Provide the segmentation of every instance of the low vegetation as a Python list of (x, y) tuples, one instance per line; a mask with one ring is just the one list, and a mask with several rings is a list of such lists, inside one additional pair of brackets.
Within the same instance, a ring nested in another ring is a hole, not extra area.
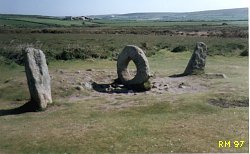
[(183, 52), (188, 50), (185, 46), (181, 45), (176, 47), (170, 52)]
[(248, 50), (248, 38), (222, 38), (214, 37), (188, 36), (183, 37), (183, 36), (155, 35), (138, 35), (128, 34), (124, 35), (108, 34), (1, 34), (0, 39), (1, 46), (0, 47), (0, 55), (5, 58), (19, 64), (23, 64), (22, 50), (26, 47), (31, 46), (40, 49), (44, 51), (49, 61), (58, 59), (59, 60), (84, 59), (90, 58), (105, 59), (116, 59), (118, 55), (126, 45), (131, 44), (137, 45), (145, 51), (147, 56), (151, 56), (163, 49), (170, 50), (174, 52), (185, 51), (193, 52), (194, 47), (196, 42), (202, 41), (208, 45), (208, 51), (210, 56), (216, 55), (231, 56), (239, 56), (244, 51)]

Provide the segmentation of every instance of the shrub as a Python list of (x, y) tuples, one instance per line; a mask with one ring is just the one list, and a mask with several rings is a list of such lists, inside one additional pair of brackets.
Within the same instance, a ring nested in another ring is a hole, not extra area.
[(46, 57), (46, 61), (49, 66), (49, 62), (56, 59), (57, 53), (56, 55), (56, 51), (52, 50), (45, 50), (44, 53)]
[(176, 47), (170, 52), (174, 52), (174, 53), (187, 51), (187, 47), (180, 45)]
[(169, 45), (165, 43), (159, 42), (161, 43), (156, 44), (156, 48), (157, 50), (164, 49), (168, 49), (169, 47)]
[(109, 53), (105, 52), (97, 51), (96, 52), (93, 50), (89, 48), (72, 48), (68, 49), (64, 49), (62, 53), (58, 54), (56, 57), (56, 59), (63, 60), (81, 59), (95, 58), (99, 58), (104, 59), (108, 58)]
[(149, 49), (148, 43), (146, 42), (142, 42), (140, 46), (141, 46), (142, 49)]
[(241, 44), (235, 43), (227, 43), (228, 48), (232, 49), (233, 50), (240, 49), (241, 50), (245, 48), (245, 46)]
[(244, 50), (244, 51), (240, 53), (240, 56), (248, 56), (248, 50)]
[(11, 51), (13, 52), (6, 50), (5, 51), (1, 51), (0, 54), (0, 55), (6, 59), (4, 60), (8, 60), (8, 62), (12, 61), (13, 62), (18, 63), (16, 64), (23, 65), (24, 63), (24, 56), (21, 50), (19, 51)]

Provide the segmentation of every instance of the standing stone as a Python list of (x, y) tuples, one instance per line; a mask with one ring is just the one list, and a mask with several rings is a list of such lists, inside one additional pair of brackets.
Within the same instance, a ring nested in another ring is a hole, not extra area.
[[(118, 78), (124, 85), (137, 88), (139, 89), (148, 90), (151, 88), (145, 85), (149, 83), (150, 73), (149, 64), (146, 56), (144, 53), (144, 51), (138, 47), (133, 45), (129, 45), (127, 46), (126, 46), (120, 54), (119, 54), (117, 62), (117, 70)], [(128, 65), (130, 61), (133, 61), (136, 66), (137, 72), (136, 70), (136, 75), (133, 77), (131, 76), (129, 71), (128, 69)]]
[(195, 49), (187, 66), (183, 74), (184, 75), (193, 75), (202, 74), (204, 73), (207, 54), (207, 47), (205, 43), (201, 42), (197, 42)]
[(27, 48), (25, 51), (25, 68), (28, 85), (31, 98), (31, 103), (38, 109), (44, 109), (46, 108), (48, 103), (52, 103), (50, 79), (50, 76), (48, 71), (48, 67), (46, 63), (46, 59), (44, 54), (42, 50), (31, 48)]

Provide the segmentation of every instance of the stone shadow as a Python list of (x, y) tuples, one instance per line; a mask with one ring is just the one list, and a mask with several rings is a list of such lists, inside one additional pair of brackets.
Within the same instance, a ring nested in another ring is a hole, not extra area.
[(102, 93), (129, 93), (129, 89), (124, 86), (125, 85), (112, 83), (108, 84), (101, 84), (94, 82), (92, 84), (92, 88), (96, 91)]
[(21, 106), (16, 108), (3, 110), (0, 110), (0, 116), (16, 115), (25, 113), (29, 112), (33, 112), (42, 111), (38, 109), (39, 107), (30, 101)]
[(124, 85), (118, 80), (120, 79), (115, 79), (113, 83), (103, 84), (101, 84), (94, 82), (91, 84), (93, 89), (98, 92), (103, 93), (110, 93), (110, 94), (114, 93), (121, 94), (119, 93), (128, 94), (126, 93), (144, 92), (146, 91), (144, 87), (141, 85)]
[(175, 78), (187, 76), (186, 74), (182, 73), (180, 74), (175, 74), (168, 76), (171, 78)]

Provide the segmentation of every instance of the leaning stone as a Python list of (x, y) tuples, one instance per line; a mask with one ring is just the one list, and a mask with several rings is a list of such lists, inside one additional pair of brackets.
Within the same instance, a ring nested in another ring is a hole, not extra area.
[(48, 71), (48, 67), (46, 63), (46, 59), (44, 53), (40, 50), (32, 48), (27, 48), (25, 51), (25, 70), (30, 93), (31, 99), (30, 103), (32, 103), (34, 107), (37, 107), (37, 109), (44, 109), (46, 108), (48, 103), (52, 103), (51, 91), (51, 87), (50, 80), (51, 82), (50, 76)]
[[(121, 83), (127, 86), (135, 88), (142, 88), (144, 87), (144, 83), (147, 83), (150, 77), (150, 73), (149, 64), (146, 56), (143, 51), (143, 50), (136, 46), (131, 45), (127, 45), (129, 46), (126, 46), (120, 54), (119, 54), (117, 62), (117, 72), (119, 81), (121, 81)], [(131, 76), (129, 71), (128, 69), (128, 65), (131, 60), (135, 63), (137, 71), (136, 70), (136, 75), (133, 77)]]
[(205, 66), (207, 54), (207, 47), (205, 43), (201, 42), (197, 42), (195, 49), (187, 66), (183, 74), (184, 75), (191, 75), (204, 74), (205, 70)]

